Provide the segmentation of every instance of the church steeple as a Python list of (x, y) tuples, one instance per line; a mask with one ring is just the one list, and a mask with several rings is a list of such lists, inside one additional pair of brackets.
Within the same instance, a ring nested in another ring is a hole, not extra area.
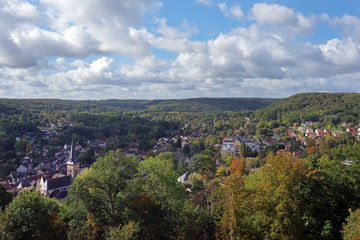
[(74, 178), (79, 174), (80, 170), (80, 165), (77, 161), (77, 159), (75, 153), (73, 138), (72, 136), (72, 138), (71, 147), (67, 163), (66, 162), (67, 168), (67, 175), (69, 175), (73, 178)]
[(73, 138), (72, 136), (71, 149), (70, 147), (70, 152), (69, 156), (68, 161), (67, 163), (71, 164), (72, 163), (77, 163), (77, 159), (75, 154), (74, 145)]

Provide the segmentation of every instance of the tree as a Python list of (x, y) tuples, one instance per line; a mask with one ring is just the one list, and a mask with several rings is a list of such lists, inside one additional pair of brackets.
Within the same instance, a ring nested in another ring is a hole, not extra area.
[(24, 191), (6, 207), (5, 212), (7, 220), (2, 227), (1, 235), (5, 239), (62, 239), (66, 238), (65, 225), (58, 217), (59, 207), (55, 199), (43, 198), (38, 191), (31, 192), (29, 191)]
[(233, 173), (225, 179), (224, 185), (218, 188), (215, 197), (215, 206), (217, 206), (216, 216), (219, 218), (217, 235), (219, 236), (219, 239), (259, 239), (263, 238), (257, 228), (257, 224), (253, 224), (253, 219), (255, 215), (255, 209), (252, 191), (245, 188), (245, 181), (244, 176), (240, 173)]
[(3, 210), (4, 210), (7, 205), (12, 201), (13, 195), (10, 193), (6, 191), (5, 187), (1, 184), (0, 185), (0, 209)]
[(308, 206), (302, 197), (302, 190), (301, 186), (305, 184), (311, 175), (311, 171), (305, 165), (305, 161), (301, 159), (295, 158), (289, 153), (280, 150), (276, 155), (271, 153), (265, 158), (266, 164), (259, 169), (256, 174), (248, 176), (248, 180), (247, 188), (255, 192), (254, 201), (256, 210), (254, 216), (254, 222), (263, 232), (263, 238), (270, 239), (299, 239), (304, 238), (305, 230), (304, 214), (308, 213)]
[(27, 139), (22, 139), (18, 141), (17, 141), (14, 146), (17, 151), (21, 152), (25, 152), (26, 150), (27, 145), (31, 142)]
[(230, 168), (231, 174), (234, 174), (239, 173), (242, 177), (245, 174), (246, 160), (236, 157), (232, 162), (230, 166)]
[(194, 172), (198, 171), (201, 166), (201, 161), (202, 161), (201, 157), (202, 158), (200, 154), (197, 154), (193, 156), (190, 159), (189, 168), (190, 172)]
[(136, 172), (137, 164), (135, 159), (124, 155), (119, 151), (111, 151), (104, 158), (99, 158), (91, 168), (85, 170), (79, 175), (71, 186), (70, 193), (75, 199), (84, 203), (86, 208), (89, 213), (93, 214), (96, 219), (99, 219), (102, 224), (113, 226), (117, 226), (123, 223), (122, 214), (131, 199), (133, 191), (130, 186)]
[(355, 209), (357, 210), (353, 211), (350, 209), (349, 211), (350, 215), (348, 216), (346, 220), (346, 225), (344, 222), (343, 227), (343, 228), (341, 232), (344, 240), (359, 240), (360, 238), (360, 209)]
[(30, 153), (32, 149), (31, 145), (29, 142), (26, 146), (26, 153)]
[(109, 230), (109, 237), (107, 237), (107, 240), (134, 240), (138, 239), (138, 234), (140, 230), (139, 224), (131, 221), (126, 224), (122, 225), (120, 225), (117, 227), (110, 227)]
[(243, 141), (240, 146), (240, 157), (242, 158), (246, 158), (247, 156), (246, 145)]
[[(144, 179), (143, 185), (145, 193), (155, 205), (159, 206), (161, 210), (156, 211), (158, 216), (153, 216), (151, 220), (159, 223), (162, 227), (155, 237), (153, 234), (153, 238), (158, 239), (178, 239), (182, 237), (186, 239), (200, 239), (209, 226), (209, 219), (206, 210), (194, 207), (191, 203), (185, 188), (177, 181), (178, 177), (174, 168), (174, 164), (171, 158), (165, 158), (171, 156), (163, 153), (154, 158), (148, 158), (141, 162), (139, 167), (141, 176), (141, 179)], [(164, 212), (163, 216), (158, 215), (160, 212)], [(195, 222), (198, 226), (193, 226)], [(160, 219), (156, 217), (162, 217)]]
[(190, 146), (189, 144), (185, 144), (183, 150), (185, 154), (190, 154), (190, 149), (191, 151)]

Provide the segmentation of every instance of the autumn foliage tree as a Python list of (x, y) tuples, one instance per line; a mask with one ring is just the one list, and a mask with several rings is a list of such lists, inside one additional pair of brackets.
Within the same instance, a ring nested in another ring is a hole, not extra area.
[(232, 164), (232, 174), (225, 180), (224, 185), (218, 191), (218, 211), (220, 222), (218, 237), (222, 239), (302, 239), (305, 235), (306, 226), (303, 217), (307, 210), (307, 206), (302, 196), (302, 186), (308, 179), (311, 175), (311, 171), (305, 165), (305, 161), (283, 151), (279, 151), (275, 156), (272, 152), (265, 159), (265, 164), (254, 174), (244, 177), (244, 160), (239, 159), (235, 159)]
[(350, 214), (346, 220), (346, 224), (343, 225), (342, 233), (343, 237), (344, 240), (360, 240), (360, 209), (353, 211), (351, 209), (349, 210)]
[(246, 164), (246, 160), (245, 159), (236, 157), (231, 163), (230, 168), (230, 170), (232, 174), (236, 174), (239, 173), (240, 175), (244, 175), (245, 173)]
[(305, 165), (304, 160), (296, 158), (288, 152), (280, 151), (275, 155), (271, 153), (266, 157), (266, 164), (258, 170), (259, 178), (255, 186), (257, 211), (256, 214), (256, 221), (262, 228), (264, 233), (264, 237), (270, 239), (301, 239), (305, 230), (303, 219), (303, 215), (306, 210), (306, 205), (303, 201), (301, 194), (301, 186), (307, 179), (311, 171)]

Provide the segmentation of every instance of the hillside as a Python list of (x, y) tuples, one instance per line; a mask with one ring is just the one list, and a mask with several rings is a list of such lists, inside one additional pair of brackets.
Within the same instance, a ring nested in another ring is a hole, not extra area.
[(255, 119), (267, 121), (276, 120), (288, 123), (292, 123), (300, 121), (325, 121), (334, 124), (338, 124), (342, 122), (358, 122), (360, 111), (360, 94), (354, 93), (305, 93), (294, 95), (288, 98), (282, 99), (262, 109), (257, 110), (254, 114)]
[(193, 99), (165, 100), (114, 100), (86, 101), (93, 104), (98, 104), (104, 106), (114, 107), (119, 108), (133, 110), (141, 110), (181, 112), (215, 111), (230, 111), (253, 110), (259, 109), (267, 106), (279, 100), (277, 99), (245, 98), (191, 98)]
[(11, 111), (19, 110), (23, 108), (38, 110), (68, 110), (89, 111), (138, 111), (155, 111), (178, 112), (220, 111), (229, 111), (256, 110), (265, 107), (279, 100), (277, 99), (255, 98), (195, 98), (191, 99), (169, 100), (117, 100), (113, 99), (107, 100), (97, 100), (79, 101), (67, 100), (45, 99), (0, 99), (0, 107), (6, 111)]

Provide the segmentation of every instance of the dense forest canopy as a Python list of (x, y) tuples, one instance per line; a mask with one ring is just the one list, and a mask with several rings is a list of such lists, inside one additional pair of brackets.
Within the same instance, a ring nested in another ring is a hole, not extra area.
[(190, 99), (168, 100), (118, 100), (114, 99), (106, 100), (96, 100), (78, 101), (68, 100), (46, 99), (0, 99), (0, 106), (1, 112), (9, 111), (11, 109), (18, 109), (22, 107), (27, 107), (36, 110), (72, 110), (76, 109), (80, 111), (94, 111), (99, 110), (106, 111), (114, 110), (129, 111), (138, 110), (180, 112), (213, 111), (230, 111), (253, 110), (259, 109), (267, 106), (279, 100), (280, 99), (262, 98), (194, 98)]
[(354, 93), (301, 93), (278, 101), (267, 107), (257, 110), (254, 115), (259, 120), (263, 120), (267, 121), (276, 120), (291, 123), (309, 121), (326, 121), (331, 122), (334, 124), (338, 124), (343, 121), (346, 122), (355, 122), (359, 119), (360, 109), (360, 94)]

